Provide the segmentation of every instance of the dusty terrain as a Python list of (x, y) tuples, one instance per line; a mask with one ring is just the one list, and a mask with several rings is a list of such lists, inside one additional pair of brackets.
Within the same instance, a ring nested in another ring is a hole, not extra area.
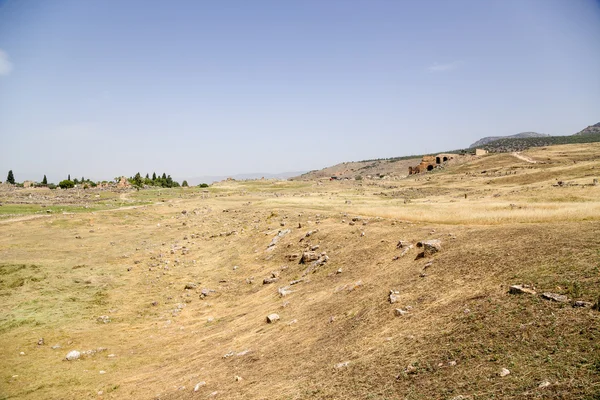
[[(42, 213), (45, 217), (23, 220), (32, 209), (12, 210), (0, 226), (0, 399), (589, 399), (600, 399), (600, 312), (593, 308), (600, 294), (600, 187), (592, 183), (600, 176), (600, 144), (544, 147), (522, 153), (532, 163), (507, 154), (496, 154), (429, 173), (398, 180), (221, 182), (206, 190), (196, 188), (151, 190), (112, 195), (99, 210), (81, 202), (76, 209)], [(421, 257), (417, 242), (438, 239), (442, 249)], [(510, 285), (523, 285), (536, 293), (509, 294)], [(299, 264), (303, 253), (311, 251), (318, 260)], [(542, 298), (542, 292), (566, 296), (555, 301)], [(78, 360), (64, 360), (73, 349), (81, 353)], [(276, 312), (280, 320), (267, 324), (266, 316)], [(6, 194), (1, 208), (10, 207), (11, 195)]]

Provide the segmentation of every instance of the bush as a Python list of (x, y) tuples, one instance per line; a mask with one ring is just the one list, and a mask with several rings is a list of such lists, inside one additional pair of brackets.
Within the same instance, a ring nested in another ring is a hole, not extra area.
[(183, 187), (188, 187), (188, 183), (187, 180), (184, 180), (181, 185)]
[(50, 189), (56, 189), (57, 185), (56, 185), (52, 183), (51, 183), (46, 186)]
[(59, 183), (59, 187), (63, 189), (73, 188), (75, 184), (74, 183), (73, 181), (69, 180), (64, 180)]
[(197, 186), (201, 188), (205, 188), (209, 187), (209, 185), (205, 183), (202, 183)]
[(357, 175), (355, 178), (355, 180), (361, 180), (364, 178), (360, 175)]

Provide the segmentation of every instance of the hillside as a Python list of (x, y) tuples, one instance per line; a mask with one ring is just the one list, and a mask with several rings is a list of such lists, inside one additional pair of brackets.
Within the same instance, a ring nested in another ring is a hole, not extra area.
[(370, 177), (386, 177), (386, 179), (398, 179), (407, 176), (408, 166), (413, 166), (419, 163), (421, 158), (417, 156), (412, 156), (408, 157), (402, 157), (390, 159), (384, 159), (353, 162), (346, 162), (322, 169), (305, 173), (291, 180), (309, 180), (326, 179), (332, 177), (353, 179), (357, 177), (365, 178)]
[[(30, 199), (31, 220), (15, 217), (0, 221), (0, 294), (4, 311), (0, 316), (0, 398), (7, 399), (377, 399), (597, 399), (600, 395), (600, 313), (597, 309), (600, 295), (600, 187), (592, 182), (600, 177), (600, 143), (536, 148), (518, 158), (508, 154), (493, 154), (428, 174), (395, 181), (268, 181), (222, 182), (207, 189), (191, 188), (139, 190), (116, 196), (142, 206), (88, 211), (85, 197), (67, 213), (39, 213), (69, 191), (46, 193), (44, 198), (35, 197), (36, 189), (23, 189), (6, 194), (0, 214), (17, 192)], [(510, 294), (510, 285), (526, 285), (524, 294)], [(78, 359), (65, 361), (69, 352), (80, 351)], [(266, 317), (276, 312), (280, 319), (268, 324)], [(423, 248), (416, 243), (434, 240)]]
[(484, 146), (492, 142), (502, 139), (517, 139), (532, 138), (536, 138), (549, 137), (550, 135), (533, 132), (523, 132), (514, 135), (506, 136), (501, 136), (485, 137), (477, 141), (469, 146), (469, 148), (479, 148)]
[(600, 122), (598, 123), (587, 127), (581, 131), (575, 134), (575, 136), (597, 135), (600, 135)]

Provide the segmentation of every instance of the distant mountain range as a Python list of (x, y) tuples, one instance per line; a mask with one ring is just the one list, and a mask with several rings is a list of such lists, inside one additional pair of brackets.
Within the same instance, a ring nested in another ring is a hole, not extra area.
[(188, 183), (193, 186), (203, 183), (212, 184), (210, 183), (221, 181), (230, 178), (237, 180), (244, 180), (265, 178), (266, 179), (286, 179), (292, 177), (302, 175), (307, 171), (296, 171), (294, 172), (287, 172), (275, 174), (267, 173), (250, 173), (231, 175), (207, 176), (203, 176), (195, 177), (187, 179)]
[(492, 142), (502, 139), (517, 138), (515, 139), (532, 138), (548, 137), (551, 135), (533, 132), (523, 132), (514, 135), (506, 136), (499, 136), (485, 137), (477, 141), (468, 147), (471, 148), (482, 147)]

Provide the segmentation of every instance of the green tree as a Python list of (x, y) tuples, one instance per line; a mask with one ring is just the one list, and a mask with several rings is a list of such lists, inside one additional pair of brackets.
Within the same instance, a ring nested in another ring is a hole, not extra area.
[(166, 173), (163, 172), (162, 177), (162, 179), (166, 181), (167, 180), (167, 176)]
[(59, 183), (59, 186), (63, 189), (73, 188), (75, 184), (74, 183), (73, 181), (69, 180), (64, 180)]
[(188, 183), (187, 180), (184, 180), (181, 185), (183, 187), (188, 187)]
[(44, 175), (42, 182), (43, 185), (47, 185), (48, 184), (46, 175)]
[(7, 182), (11, 184), (15, 184), (15, 179), (12, 170), (9, 170), (7, 178)]
[(68, 176), (67, 180), (70, 181), (71, 181), (70, 174), (68, 174)]
[(156, 174), (157, 173), (153, 172), (152, 179), (153, 182), (156, 181), (157, 177), (156, 178)]

